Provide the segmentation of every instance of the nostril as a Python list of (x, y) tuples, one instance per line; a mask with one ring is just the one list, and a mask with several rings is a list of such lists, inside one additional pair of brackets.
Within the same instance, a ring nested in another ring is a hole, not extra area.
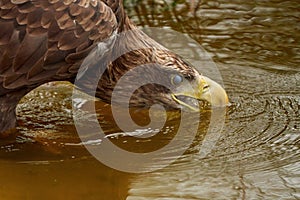
[(203, 91), (207, 91), (209, 89), (209, 85), (206, 84), (205, 86), (204, 84)]

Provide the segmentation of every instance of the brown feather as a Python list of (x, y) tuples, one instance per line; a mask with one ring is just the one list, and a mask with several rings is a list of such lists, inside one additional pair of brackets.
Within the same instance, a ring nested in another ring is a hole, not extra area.
[(46, 53), (47, 49), (46, 39), (47, 35), (43, 34), (38, 36), (32, 35), (27, 34), (25, 37), (18, 50), (12, 67), (16, 73), (27, 73), (31, 66), (32, 66)]
[(50, 24), (51, 24), (54, 19), (54, 17), (52, 13), (50, 12), (52, 11), (46, 11), (42, 14), (41, 21), (41, 26), (46, 29), (49, 29)]
[(14, 4), (22, 4), (29, 1), (30, 0), (12, 0), (10, 1)]
[(8, 43), (9, 42), (11, 37), (14, 32), (14, 27), (13, 22), (0, 22), (1, 27), (0, 36), (0, 45), (4, 45)]
[(56, 49), (57, 50), (48, 50), (44, 58), (44, 64), (43, 69), (49, 69), (49, 67), (53, 67), (54, 64), (61, 62), (61, 60), (65, 59), (65, 57), (69, 54), (65, 51), (60, 51)]
[(60, 38), (63, 34), (63, 30), (62, 32), (56, 21), (53, 21), (49, 27), (48, 32), (48, 39), (47, 37), (48, 42), (58, 42)]
[(69, 12), (71, 15), (72, 16), (78, 16), (81, 12), (81, 7), (76, 4), (71, 4), (69, 7)]
[(32, 79), (36, 76), (37, 76), (43, 72), (44, 71), (43, 67), (44, 63), (44, 59), (42, 58), (40, 58), (39, 61), (36, 62), (30, 69), (26, 75), (26, 77), (30, 82), (30, 79)]
[[(20, 5), (17, 7), (16, 7), (20, 13), (26, 13), (26, 14), (34, 12), (36, 10), (37, 10), (35, 6), (30, 2), (25, 2), (27, 3), (24, 3)], [(35, 17), (39, 17), (38, 15)]]
[(25, 75), (20, 74), (18, 75), (12, 76), (8, 76), (4, 77), (4, 81), (3, 84), (4, 88), (10, 89), (14, 89), (28, 84), (28, 80), (23, 76)]
[(11, 38), (6, 41), (7, 44), (7, 42), (9, 43), (4, 46), (6, 46), (5, 50), (3, 47), (3, 52), (1, 51), (2, 58), (1, 56), (0, 59), (0, 67), (1, 65), (0, 72), (0, 77), (9, 67), (10, 69), (14, 60), (15, 53), (15, 49), (19, 48), (20, 42), (18, 38), (18, 33), (15, 31), (11, 37)]
[(68, 5), (64, 4), (64, 2), (59, 1), (54, 4), (53, 5), (54, 10), (58, 11), (62, 11), (67, 9), (68, 7)]
[(67, 50), (76, 49), (77, 47), (78, 46), (85, 41), (88, 34), (86, 33), (79, 38), (75, 36), (74, 32), (71, 30), (63, 33), (63, 34), (58, 42), (58, 46), (59, 50)]
[(27, 28), (28, 28), (32, 29), (41, 27), (41, 17), (44, 11), (41, 9), (37, 9), (33, 11), (29, 13), (28, 12), (27, 21)]
[(27, 14), (22, 13), (18, 13), (18, 15), (16, 17), (16, 21), (18, 25), (26, 25), (27, 21)]
[(68, 6), (74, 2), (74, 0), (64, 0), (63, 3)]
[(12, 9), (14, 6), (15, 5), (11, 3), (10, 0), (2, 0), (0, 5), (0, 9)]

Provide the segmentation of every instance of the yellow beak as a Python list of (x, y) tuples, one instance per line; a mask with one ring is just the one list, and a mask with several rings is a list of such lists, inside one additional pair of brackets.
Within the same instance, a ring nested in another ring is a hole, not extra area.
[(213, 107), (223, 107), (229, 105), (229, 102), (228, 97), (226, 91), (222, 88), (223, 87), (214, 81), (206, 77), (202, 77), (206, 83), (206, 86), (203, 87), (202, 93), (199, 98), (200, 100), (204, 100), (208, 101), (211, 105)]
[(178, 103), (194, 111), (199, 111), (199, 108), (195, 108), (195, 107), (179, 99), (178, 100), (178, 96), (183, 96), (188, 97), (199, 100), (204, 100), (208, 102), (209, 102), (212, 107), (223, 107), (229, 105), (229, 102), (228, 97), (225, 91), (222, 87), (222, 86), (217, 83), (214, 81), (204, 76), (199, 76), (194, 82), (194, 84), (190, 87), (183, 87), (185, 86), (180, 87), (180, 91), (175, 92), (177, 93), (172, 94), (172, 98)]

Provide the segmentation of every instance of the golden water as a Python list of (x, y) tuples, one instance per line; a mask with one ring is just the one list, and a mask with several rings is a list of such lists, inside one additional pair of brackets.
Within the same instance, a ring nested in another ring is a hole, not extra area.
[[(0, 199), (156, 199), (300, 199), (300, 67), (300, 5), (297, 0), (283, 1), (270, 0), (266, 1), (253, 1), (227, 0), (211, 1), (203, 0), (197, 8), (197, 1), (178, 1), (177, 5), (169, 1), (137, 1), (136, 5), (128, 2), (127, 9), (132, 19), (140, 26), (168, 27), (187, 34), (199, 42), (212, 56), (222, 75), (224, 84), (232, 105), (228, 108), (226, 122), (221, 135), (212, 151), (204, 159), (199, 154), (199, 147), (202, 143), (209, 123), (210, 111), (201, 112), (201, 122), (198, 133), (189, 150), (173, 164), (163, 169), (151, 173), (139, 174), (123, 173), (105, 166), (90, 155), (80, 143), (73, 121), (71, 104), (72, 86), (65, 83), (44, 86), (34, 91), (24, 98), (18, 108), (18, 132), (16, 137), (9, 138), (0, 142)], [(170, 113), (172, 117), (164, 129), (169, 134), (146, 141), (130, 137), (118, 137), (113, 139), (115, 143), (130, 150), (145, 151), (160, 147), (168, 143), (176, 132), (179, 118), (178, 113)], [(121, 131), (111, 122), (109, 106), (99, 102), (95, 105), (100, 113), (100, 122), (106, 132), (112, 134)], [(147, 118), (140, 117), (137, 122), (142, 124), (147, 122)], [(194, 2), (192, 7), (189, 2)]]

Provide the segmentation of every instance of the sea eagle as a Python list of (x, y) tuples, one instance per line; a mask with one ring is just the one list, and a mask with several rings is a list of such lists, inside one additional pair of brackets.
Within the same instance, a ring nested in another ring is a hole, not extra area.
[[(142, 76), (136, 72), (136, 81), (142, 78), (160, 77), (168, 87), (164, 87), (159, 84), (146, 84), (134, 92), (130, 101), (130, 107), (148, 107), (156, 103), (161, 104), (167, 108), (173, 109), (185, 107), (194, 108), (188, 103), (189, 99), (206, 100), (216, 106), (223, 106), (229, 102), (225, 91), (221, 86), (202, 75), (189, 64), (177, 55), (165, 49), (155, 47), (161, 46), (141, 31), (130, 21), (125, 12), (121, 0), (0, 0), (0, 6), (0, 133), (6, 132), (16, 126), (16, 106), (22, 97), (35, 88), (45, 83), (53, 81), (69, 81), (73, 83), (83, 62), (88, 63), (88, 56), (95, 47), (102, 42), (109, 41), (114, 35), (133, 30), (133, 34), (125, 39), (115, 39), (109, 47), (109, 52), (113, 53), (123, 48), (138, 43), (145, 44), (146, 48), (131, 51), (110, 62), (103, 62), (108, 66), (99, 81), (97, 87), (96, 96), (104, 101), (109, 102), (115, 85), (126, 72), (141, 65), (149, 63), (157, 63), (153, 67), (149, 67), (146, 74)], [(89, 89), (89, 82), (85, 81), (79, 88), (85, 91)], [(93, 61), (98, 60), (90, 56)], [(98, 67), (94, 63), (92, 67)], [(96, 55), (101, 56), (98, 51)], [(185, 87), (188, 85), (193, 87)]]

